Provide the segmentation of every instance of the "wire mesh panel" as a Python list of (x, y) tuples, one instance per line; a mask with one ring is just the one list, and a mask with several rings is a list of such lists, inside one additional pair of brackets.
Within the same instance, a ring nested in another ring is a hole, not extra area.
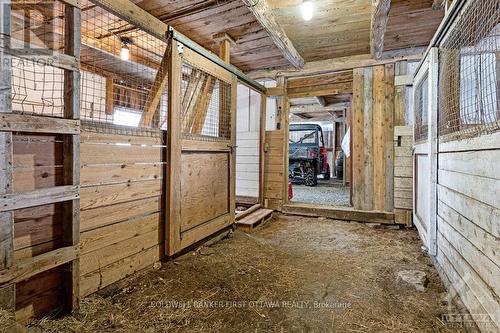
[[(81, 33), (82, 38), (81, 59), (81, 117), (86, 120), (86, 126), (94, 124), (97, 130), (105, 125), (112, 125), (138, 127), (166, 128), (167, 98), (166, 85), (162, 85), (155, 79), (161, 67), (166, 48), (166, 42), (158, 39), (119, 18), (102, 8), (91, 4), (83, 1)], [(149, 124), (140, 123), (147, 106), (147, 100), (159, 91), (161, 96), (158, 104), (151, 107), (154, 114), (153, 121)]]
[(182, 134), (184, 138), (212, 141), (221, 140), (231, 140), (231, 84), (227, 83), (187, 62), (183, 62), (182, 66), (181, 91), (181, 118)]
[(451, 139), (458, 139), (475, 136), (485, 133), (491, 133), (500, 130), (499, 96), (500, 68), (500, 1), (496, 0), (475, 0), (470, 2), (440, 47), (439, 133), (442, 140)]
[(11, 15), (11, 29), (12, 33), (10, 43), (11, 64), (12, 106), (13, 112), (59, 117), (63, 117), (63, 86), (64, 70), (53, 66), (54, 56), (60, 53), (64, 53), (64, 4), (57, 1), (45, 1), (35, 0), (31, 1), (19, 0), (12, 0)]
[(414, 132), (414, 138), (415, 142), (422, 142), (428, 139), (428, 107), (429, 103), (428, 94), (428, 73), (426, 73), (419, 83), (415, 86), (415, 96), (414, 113), (415, 117)]

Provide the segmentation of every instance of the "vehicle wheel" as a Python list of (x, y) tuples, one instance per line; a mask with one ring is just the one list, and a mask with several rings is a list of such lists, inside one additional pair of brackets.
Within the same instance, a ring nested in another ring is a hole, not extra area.
[(327, 164), (327, 169), (325, 174), (324, 175), (324, 179), (326, 180), (330, 180), (331, 175), (330, 168), (329, 164)]
[(314, 168), (308, 168), (308, 169), (305, 176), (305, 185), (308, 186), (316, 186), (317, 184), (317, 176), (315, 171)]

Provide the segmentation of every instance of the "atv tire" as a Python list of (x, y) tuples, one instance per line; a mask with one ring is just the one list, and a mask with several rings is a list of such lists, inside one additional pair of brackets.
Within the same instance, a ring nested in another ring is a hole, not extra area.
[(305, 185), (308, 186), (316, 186), (317, 184), (317, 176), (316, 172), (314, 168), (308, 168), (306, 172), (305, 179)]

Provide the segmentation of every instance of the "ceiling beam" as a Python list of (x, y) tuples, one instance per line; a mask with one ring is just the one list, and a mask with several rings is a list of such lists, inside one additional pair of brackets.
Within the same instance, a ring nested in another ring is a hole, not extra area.
[(318, 103), (319, 104), (323, 107), (327, 106), (327, 103), (325, 97), (321, 96), (315, 96), (315, 98)]
[(301, 114), (321, 112), (332, 112), (346, 110), (344, 109), (348, 108), (350, 103), (346, 102), (341, 102), (343, 103), (337, 103), (329, 105), (330, 106), (322, 107), (314, 104), (302, 105), (294, 105), (290, 106), (290, 113), (297, 114)]
[(371, 54), (374, 59), (381, 59), (384, 48), (384, 38), (390, 11), (391, 5), (391, 0), (373, 0), (373, 11), (371, 23), (371, 35), (370, 46)]
[(287, 78), (296, 77), (303, 77), (317, 75), (352, 69), (356, 68), (373, 66), (386, 64), (404, 60), (411, 61), (420, 61), (426, 49), (414, 48), (408, 50), (413, 52), (409, 55), (387, 58), (383, 58), (379, 60), (373, 59), (370, 54), (349, 56), (324, 60), (311, 62), (307, 62), (302, 70), (284, 69), (258, 70), (249, 72), (246, 75), (253, 79), (275, 79), (280, 76), (283, 76)]
[(296, 68), (300, 69), (304, 67), (305, 61), (295, 48), (282, 27), (278, 23), (273, 13), (266, 0), (242, 0), (254, 15), (257, 20), (268, 33), (276, 46), (280, 49), (284, 56), (289, 62), (292, 65)]

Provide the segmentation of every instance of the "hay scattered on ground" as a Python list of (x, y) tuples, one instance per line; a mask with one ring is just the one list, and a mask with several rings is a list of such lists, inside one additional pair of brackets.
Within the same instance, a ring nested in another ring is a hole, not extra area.
[[(47, 319), (34, 323), (33, 328), (46, 332), (236, 332), (240, 331), (251, 332), (457, 332), (461, 330), (441, 321), (441, 314), (451, 311), (443, 301), (445, 291), (429, 259), (422, 251), (415, 231), (375, 229), (363, 224), (312, 218), (279, 216), (252, 234), (246, 234), (238, 231), (231, 237), (211, 246), (202, 248), (162, 265), (160, 269), (143, 272), (110, 287), (96, 295), (83, 299), (80, 315), (55, 320)], [(427, 274), (430, 283), (422, 293), (397, 280), (397, 271), (417, 268)]]

